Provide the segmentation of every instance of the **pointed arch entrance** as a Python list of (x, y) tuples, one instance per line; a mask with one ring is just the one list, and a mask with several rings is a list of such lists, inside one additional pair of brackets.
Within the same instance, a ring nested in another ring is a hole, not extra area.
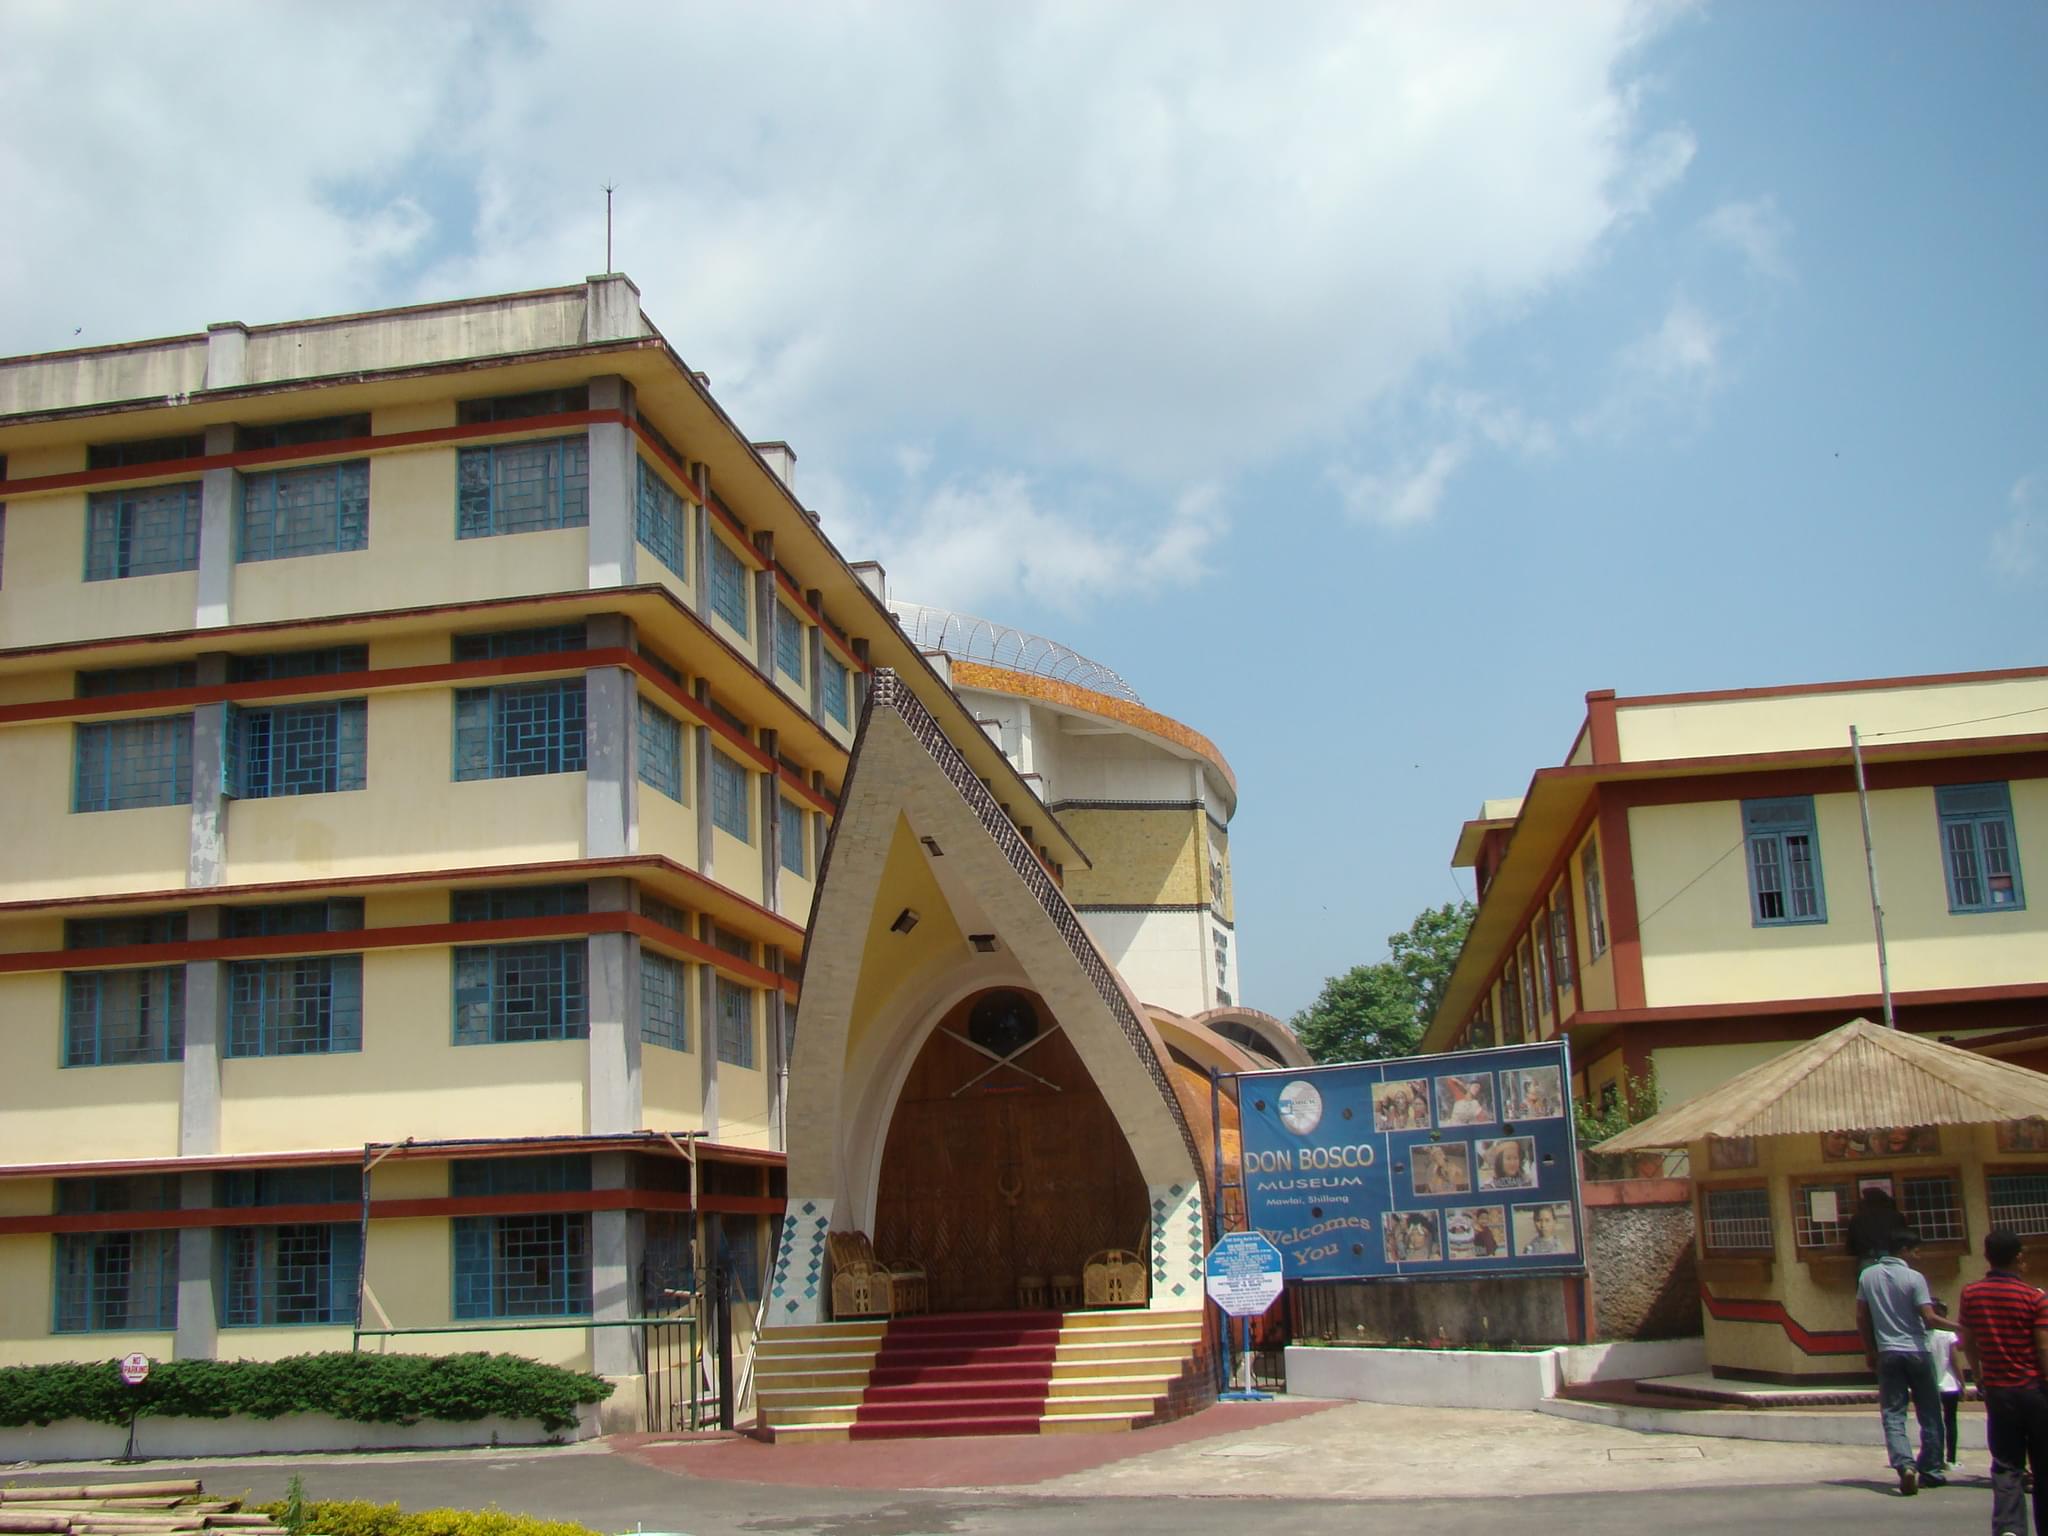
[(1042, 999), (1029, 991), (999, 986), (974, 993), (949, 1009), (926, 1038), (904, 1081), (890, 1121), (877, 1192), (874, 1237), (879, 1252), (917, 1258), (927, 1269), (934, 1311), (1002, 1310), (1016, 1307), (1018, 1276), (1079, 1275), (1088, 1256), (1106, 1247), (1145, 1250), (1148, 1190), (1122, 1129), (1079, 1055)]

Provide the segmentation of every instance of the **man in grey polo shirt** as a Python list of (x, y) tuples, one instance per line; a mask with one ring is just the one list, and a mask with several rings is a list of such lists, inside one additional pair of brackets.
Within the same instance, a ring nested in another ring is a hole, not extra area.
[[(1901, 1495), (1914, 1495), (1921, 1486), (1944, 1486), (1945, 1433), (1935, 1371), (1927, 1343), (1928, 1330), (1955, 1331), (1955, 1325), (1937, 1315), (1924, 1277), (1907, 1265), (1900, 1253), (1913, 1242), (1910, 1234), (1902, 1231), (1892, 1239), (1888, 1251), (1863, 1270), (1858, 1284), (1857, 1319), (1867, 1362), (1877, 1375), (1881, 1414), (1889, 1459), (1896, 1471)], [(1920, 1427), (1920, 1449), (1917, 1464), (1909, 1448), (1905, 1411), (1910, 1396)]]

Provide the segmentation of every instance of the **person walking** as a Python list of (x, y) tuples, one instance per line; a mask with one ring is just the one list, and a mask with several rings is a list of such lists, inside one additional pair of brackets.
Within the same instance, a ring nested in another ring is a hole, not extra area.
[[(2017, 1232), (2000, 1226), (1986, 1233), (1982, 1249), (1989, 1273), (1963, 1288), (1959, 1312), (1964, 1349), (1986, 1404), (1992, 1465), (1994, 1536), (2025, 1536), (2028, 1497), (2023, 1469), (2048, 1466), (2048, 1297), (2021, 1277), (2022, 1245)], [(2032, 1498), (2034, 1536), (2048, 1536), (2048, 1502), (2037, 1487)]]
[[(1929, 1331), (1955, 1328), (1936, 1313), (1925, 1279), (1900, 1256), (1910, 1237), (1902, 1230), (1895, 1235), (1887, 1251), (1864, 1269), (1859, 1279), (1856, 1315), (1867, 1362), (1878, 1378), (1881, 1414), (1889, 1460), (1896, 1472), (1902, 1497), (1915, 1495), (1922, 1486), (1944, 1486), (1945, 1436), (1934, 1365), (1927, 1343)], [(1909, 1399), (1917, 1414), (1920, 1444), (1916, 1462), (1906, 1434), (1906, 1410)]]
[[(1959, 1334), (1944, 1330), (1933, 1330), (1928, 1334), (1929, 1352), (1934, 1364), (1937, 1386), (1943, 1407), (1946, 1453), (1945, 1474), (1953, 1474), (1961, 1465), (1958, 1432), (1959, 1409), (1965, 1383), (1966, 1369), (1958, 1357)], [(1936, 1312), (1945, 1319), (1949, 1314), (1945, 1302), (1937, 1297), (1933, 1303)]]

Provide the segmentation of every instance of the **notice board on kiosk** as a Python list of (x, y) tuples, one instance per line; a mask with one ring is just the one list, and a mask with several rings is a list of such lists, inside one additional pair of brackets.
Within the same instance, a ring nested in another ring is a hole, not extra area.
[(1583, 1271), (1584, 1237), (1567, 1051), (1562, 1041), (1442, 1055), (1239, 1075), (1237, 1083), (1242, 1130), (1242, 1173), (1248, 1223), (1280, 1248), (1289, 1281)]

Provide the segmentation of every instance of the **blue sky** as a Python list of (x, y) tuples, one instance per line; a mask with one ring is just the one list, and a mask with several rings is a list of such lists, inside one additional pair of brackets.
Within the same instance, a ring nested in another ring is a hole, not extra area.
[(1, 351), (11, 353), (575, 280), (602, 265), (602, 182), (619, 182), (618, 256), (653, 317), (751, 433), (795, 444), (801, 490), (848, 555), (882, 557), (898, 593), (1050, 633), (1119, 669), (1151, 704), (1215, 738), (1243, 787), (1233, 838), (1245, 1002), (1287, 1015), (1456, 885), (1446, 863), (1459, 821), (1567, 750), (1588, 688), (1644, 692), (2042, 663), (2048, 644), (2048, 208), (2039, 155), (2048, 138), (2048, 10), (2036, 4), (1289, 6), (617, 6), (595, 27), (579, 7), (95, 6), (15, 1), (0, 12)]

